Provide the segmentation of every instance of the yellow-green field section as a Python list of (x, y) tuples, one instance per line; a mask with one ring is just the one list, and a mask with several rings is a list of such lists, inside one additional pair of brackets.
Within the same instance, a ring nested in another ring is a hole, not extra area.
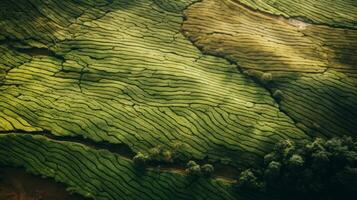
[[(159, 146), (172, 150), (178, 146), (179, 159), (173, 164), (182, 168), (190, 160), (218, 165), (239, 170), (261, 164), (263, 156), (281, 139), (290, 139), (298, 142), (315, 136), (356, 135), (357, 122), (356, 40), (355, 1), (337, 1), (336, 5), (326, 0), (318, 4), (308, 1), (303, 6), (296, 1), (290, 0), (290, 7), (283, 1), (264, 1), (246, 0), (239, 1), (215, 0), (70, 0), (66, 1), (48, 0), (1, 0), (0, 8), (0, 165), (23, 167), (32, 173), (52, 178), (67, 185), (71, 191), (93, 199), (254, 199), (257, 197), (234, 193), (231, 176), (208, 179), (203, 178), (193, 182), (181, 171), (176, 168), (161, 170), (160, 166), (141, 171), (134, 167), (132, 159), (126, 155), (98, 148), (87, 144), (109, 144), (119, 147), (126, 147), (133, 153), (144, 152)], [(260, 80), (263, 73), (270, 75), (272, 80)]]
[[(355, 136), (357, 127), (357, 81), (356, 77), (357, 49), (357, 30), (310, 23), (295, 19), (286, 19), (275, 15), (253, 10), (235, 1), (224, 1), (204, 0), (188, 8), (185, 13), (187, 19), (183, 25), (184, 32), (203, 52), (224, 57), (238, 64), (241, 70), (246, 74), (256, 79), (266, 88), (279, 103), (280, 109), (293, 119), (296, 125), (306, 133), (312, 136), (332, 137), (338, 135), (348, 135)], [(322, 0), (318, 3), (320, 7), (328, 8)], [(299, 5), (309, 5), (308, 1)], [(356, 21), (356, 17), (349, 16)], [(320, 11), (316, 6), (315, 11)]]
[[(215, 160), (221, 159), (225, 162), (235, 164), (246, 164), (256, 156), (264, 154), (266, 146), (270, 146), (277, 140), (288, 137), (298, 140), (307, 136), (294, 125), (292, 120), (279, 110), (268, 92), (243, 75), (239, 73), (235, 66), (220, 58), (204, 55), (187, 40), (180, 32), (182, 13), (166, 11), (164, 5), (149, 1), (134, 1), (128, 4), (123, 1), (114, 1), (112, 4), (98, 8), (98, 12), (106, 12), (97, 19), (89, 20), (87, 10), (71, 24), (67, 28), (55, 23), (53, 33), (64, 33), (63, 37), (52, 38), (55, 42), (42, 43), (56, 55), (51, 56), (35, 55), (23, 63), (7, 71), (1, 90), (1, 126), (4, 131), (23, 130), (30, 131), (47, 130), (56, 135), (78, 135), (97, 141), (108, 141), (112, 143), (124, 143), (130, 146), (135, 152), (159, 145), (170, 146), (180, 141), (188, 146), (182, 150), (187, 156), (199, 159), (206, 156)], [(27, 37), (37, 36), (35, 19), (26, 22), (30, 29)], [(38, 9), (58, 11), (57, 3), (47, 4), (37, 4), (47, 7)], [(16, 21), (5, 21), (7, 26), (16, 30)], [(17, 54), (19, 58), (27, 58), (23, 53), (11, 52)], [(73, 16), (62, 15), (72, 21)], [(4, 36), (10, 38), (14, 36), (9, 34)], [(49, 23), (56, 22), (52, 18)], [(32, 46), (33, 41), (26, 44)]]
[[(15, 166), (23, 166), (33, 173), (48, 177), (52, 177), (57, 181), (66, 183), (69, 192), (75, 192), (91, 199), (103, 199), (101, 200), (116, 199), (235, 199), (230, 186), (222, 182), (214, 180), (202, 179), (191, 183), (186, 177), (181, 174), (165, 172), (150, 171), (142, 172), (135, 170), (131, 161), (119, 156), (105, 150), (94, 150), (78, 143), (66, 142), (58, 142), (42, 136), (34, 136), (23, 134), (21, 135), (9, 134), (7, 135), (0, 135), (0, 164), (11, 164)], [(11, 144), (11, 148), (6, 148)]]
[(270, 13), (288, 18), (293, 18), (302, 20), (316, 24), (324, 24), (336, 27), (352, 28), (355, 29), (357, 28), (356, 17), (357, 19), (357, 2), (354, 0), (306, 0), (302, 1), (298, 0), (233, 0), (246, 5), (254, 9), (265, 12)]

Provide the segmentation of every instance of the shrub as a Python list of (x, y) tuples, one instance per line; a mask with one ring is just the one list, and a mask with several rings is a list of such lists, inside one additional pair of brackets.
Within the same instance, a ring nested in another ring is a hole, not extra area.
[(187, 168), (194, 167), (192, 166), (197, 166), (198, 164), (194, 161), (191, 160), (189, 161), (188, 162), (186, 165)]
[(187, 147), (187, 144), (185, 144), (181, 142), (175, 142), (174, 144), (173, 142), (172, 149), (172, 158), (173, 160), (178, 159), (183, 160), (187, 158), (185, 156), (182, 152), (183, 149)]
[(172, 151), (161, 146), (157, 146), (153, 148), (151, 148), (148, 152), (148, 154), (149, 160), (153, 161), (166, 162), (173, 162), (173, 155)]
[(291, 169), (294, 170), (298, 169), (303, 167), (304, 163), (304, 162), (303, 158), (299, 155), (297, 154), (293, 154), (295, 155), (292, 155), (288, 161), (288, 164)]
[(268, 83), (272, 81), (273, 79), (273, 77), (271, 73), (263, 73), (260, 78), (261, 82), (266, 83)]
[(211, 177), (214, 171), (214, 169), (213, 165), (209, 164), (204, 164), (201, 168), (202, 173), (204, 177)]
[(186, 172), (189, 176), (193, 177), (197, 177), (201, 176), (201, 169), (200, 165), (199, 165), (194, 161), (189, 161), (186, 166)]
[(163, 149), (163, 147), (159, 145), (159, 146), (154, 147), (150, 149), (149, 148), (148, 155), (150, 158), (151, 159), (157, 160), (161, 160), (161, 153)]
[(283, 92), (280, 90), (276, 90), (273, 92), (273, 96), (277, 101), (281, 101), (283, 97)]
[(260, 189), (261, 183), (258, 182), (258, 178), (255, 175), (250, 169), (248, 169), (240, 173), (239, 178), (237, 185), (237, 186), (239, 189), (248, 190), (255, 190)]
[(273, 161), (279, 160), (279, 154), (278, 154), (274, 152), (273, 152), (271, 153), (270, 153), (264, 156), (264, 162), (266, 165), (271, 163)]
[(281, 167), (281, 163), (280, 162), (272, 161), (271, 161), (268, 166), (264, 173), (265, 173), (265, 177), (268, 179), (272, 180), (272, 181), (276, 179), (280, 176)]
[(194, 161), (190, 160), (186, 165), (186, 172), (189, 177), (193, 177), (197, 178), (200, 177), (204, 177), (208, 178), (211, 177), (214, 171), (214, 169), (213, 165), (209, 164), (205, 164), (201, 166)]
[(166, 162), (173, 162), (172, 156), (172, 152), (169, 150), (164, 150), (161, 152), (162, 158), (162, 160)]
[(251, 70), (245, 70), (243, 73), (248, 76), (254, 77), (255, 79), (259, 79), (259, 76), (260, 78), (263, 74), (263, 73), (262, 71), (250, 69)]
[(144, 168), (146, 165), (146, 163), (149, 159), (150, 158), (146, 155), (140, 152), (138, 152), (133, 158), (134, 165), (137, 167)]

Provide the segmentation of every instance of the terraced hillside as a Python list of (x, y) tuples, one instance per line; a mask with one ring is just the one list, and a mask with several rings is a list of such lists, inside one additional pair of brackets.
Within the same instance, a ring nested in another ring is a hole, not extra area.
[[(92, 199), (257, 199), (256, 196), (236, 192), (233, 188), (236, 173), (247, 167), (260, 165), (262, 156), (271, 150), (274, 144), (281, 139), (290, 139), (299, 142), (318, 135), (328, 137), (338, 135), (356, 136), (357, 120), (357, 87), (355, 63), (357, 57), (356, 6), (353, 1), (338, 1), (337, 5), (326, 0), (317, 6), (309, 1), (301, 9), (302, 4), (295, 1), (287, 7), (283, 2), (262, 1), (194, 0), (70, 0), (66, 1), (48, 0), (2, 0), (0, 7), (0, 165), (24, 168), (31, 173), (52, 178), (66, 185), (70, 191)], [(133, 156), (140, 152), (147, 153), (158, 147), (173, 151), (177, 155), (168, 164), (162, 161), (152, 162), (146, 171), (140, 171), (133, 163)], [(184, 167), (189, 160), (213, 164), (217, 169), (211, 178), (202, 178), (193, 181), (184, 173)], [(313, 14), (321, 10), (325, 13), (324, 17)], [(306, 21), (289, 18), (300, 16)], [(336, 13), (323, 9), (328, 7)]]
[[(255, 78), (266, 88), (279, 103), (280, 109), (293, 119), (297, 126), (309, 135), (314, 136), (355, 135), (357, 126), (357, 92), (356, 88), (357, 30), (346, 28), (334, 28), (328, 25), (316, 25), (294, 19), (288, 19), (269, 14), (254, 11), (240, 3), (229, 1), (220, 1), (206, 0), (192, 6), (186, 11), (187, 19), (184, 24), (183, 29), (190, 39), (206, 53), (222, 56), (238, 64), (241, 71)], [(320, 6), (326, 6), (322, 2)], [(353, 7), (356, 11), (357, 7)]]
[(351, 28), (356, 29), (357, 25), (356, 21), (357, 15), (356, 10), (357, 2), (353, 0), (322, 0), (318, 1), (312, 0), (305, 0), (304, 2), (296, 0), (234, 0), (235, 2), (239, 2), (257, 10), (281, 16), (288, 18), (293, 18), (302, 20), (316, 24), (326, 24), (330, 26), (337, 27)]

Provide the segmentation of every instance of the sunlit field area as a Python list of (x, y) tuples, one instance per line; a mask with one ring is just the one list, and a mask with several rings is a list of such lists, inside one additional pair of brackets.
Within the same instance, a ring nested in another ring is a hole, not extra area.
[(349, 200), (355, 199), (357, 191), (357, 0), (72, 0), (0, 0), (0, 200), (119, 200), (123, 199), (202, 200)]

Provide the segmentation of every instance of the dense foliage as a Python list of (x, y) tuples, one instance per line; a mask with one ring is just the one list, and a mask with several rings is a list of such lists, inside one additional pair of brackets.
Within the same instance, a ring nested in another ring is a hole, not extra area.
[(264, 165), (263, 169), (249, 169), (241, 173), (237, 186), (241, 189), (248, 190), (261, 190), (273, 194), (280, 194), (283, 198), (310, 199), (349, 199), (356, 195), (357, 189), (357, 143), (353, 141), (351, 137), (344, 137), (342, 138), (335, 138), (328, 140), (318, 138), (311, 142), (306, 142), (301, 144), (297, 144), (289, 140), (282, 141), (276, 145), (273, 151), (264, 157)]
[[(175, 145), (173, 149), (168, 149), (161, 146), (157, 146), (153, 148), (149, 149), (150, 150), (146, 153), (139, 152), (133, 157), (133, 161), (134, 165), (137, 169), (144, 170), (150, 163), (153, 164), (171, 164), (180, 157), (179, 150), (182, 146), (180, 143), (179, 145)], [(201, 165), (198, 164), (194, 161), (190, 160), (186, 165), (186, 167), (185, 171), (188, 176), (192, 178), (196, 178), (203, 177), (208, 178), (212, 177), (213, 171), (214, 173), (214, 169), (213, 165), (209, 164), (205, 164)]]
[(170, 149), (160, 145), (154, 147), (150, 149), (146, 152), (145, 153), (141, 152), (138, 152), (133, 158), (134, 165), (139, 168), (145, 168), (145, 166), (149, 163), (173, 163), (175, 159), (178, 159), (183, 156), (179, 152), (183, 145), (182, 143), (177, 143), (172, 146), (174, 147)]
[(194, 161), (189, 161), (186, 166), (186, 170), (185, 170), (188, 176), (195, 177), (204, 177), (208, 178), (211, 177), (214, 171), (214, 169), (213, 165), (209, 164), (205, 164), (201, 166)]

